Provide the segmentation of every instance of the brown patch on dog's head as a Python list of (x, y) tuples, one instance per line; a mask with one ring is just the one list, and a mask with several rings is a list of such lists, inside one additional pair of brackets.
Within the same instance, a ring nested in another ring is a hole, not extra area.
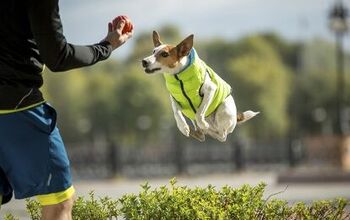
[(160, 49), (155, 55), (156, 61), (160, 63), (165, 66), (170, 67), (168, 68), (173, 68), (177, 65), (179, 60), (177, 54), (177, 48), (174, 46), (170, 45), (166, 45)]
[(153, 54), (147, 57), (142, 60), (142, 65), (145, 70), (145, 72), (149, 74), (163, 71), (169, 73), (178, 72), (185, 64), (183, 63), (187, 62), (187, 59), (182, 59), (189, 54), (193, 46), (193, 35), (189, 36), (176, 46), (162, 43), (160, 39), (160, 35), (154, 30), (152, 36), (154, 47)]
[[(170, 68), (174, 68), (182, 57), (189, 55), (190, 52), (193, 46), (193, 40), (194, 36), (192, 35), (189, 36), (176, 46), (170, 45), (165, 45), (161, 42), (159, 34), (155, 31), (153, 31), (153, 42), (155, 46), (160, 48), (158, 49), (160, 50), (156, 50), (154, 55), (157, 61), (158, 62)], [(164, 45), (165, 46), (160, 47), (162, 45)]]

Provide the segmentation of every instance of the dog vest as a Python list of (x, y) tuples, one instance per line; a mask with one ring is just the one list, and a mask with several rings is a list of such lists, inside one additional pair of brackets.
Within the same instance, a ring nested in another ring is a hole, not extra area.
[(166, 83), (166, 87), (172, 96), (178, 103), (181, 107), (182, 113), (190, 119), (194, 119), (197, 111), (201, 103), (204, 95), (199, 92), (203, 84), (206, 77), (210, 77), (211, 81), (217, 86), (214, 97), (208, 108), (207, 112), (205, 114), (206, 117), (216, 110), (219, 105), (223, 102), (225, 98), (231, 94), (231, 86), (222, 79), (203, 61), (199, 58), (195, 50), (192, 49), (189, 57), (190, 59), (190, 64), (181, 72), (177, 74), (163, 74), (165, 78)]

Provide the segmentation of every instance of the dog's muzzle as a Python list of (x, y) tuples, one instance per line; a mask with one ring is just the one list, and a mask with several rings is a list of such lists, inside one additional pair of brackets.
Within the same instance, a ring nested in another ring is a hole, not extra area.
[(144, 59), (142, 61), (142, 65), (145, 69), (146, 68), (149, 66), (150, 62)]
[(149, 67), (151, 63), (145, 59), (142, 60), (142, 65), (145, 69), (145, 72), (148, 73), (154, 73), (154, 72), (159, 70), (162, 68), (159, 68), (149, 69)]

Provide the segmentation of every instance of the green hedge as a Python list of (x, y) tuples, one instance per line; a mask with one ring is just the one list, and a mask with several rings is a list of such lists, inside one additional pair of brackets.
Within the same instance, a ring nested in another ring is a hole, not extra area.
[[(115, 219), (156, 220), (167, 219), (171, 220), (216, 219), (261, 220), (268, 219), (274, 219), (279, 220), (283, 219), (314, 220), (327, 219), (331, 220), (340, 219), (350, 219), (349, 207), (350, 203), (344, 199), (338, 199), (323, 201), (316, 201), (311, 204), (307, 205), (302, 202), (290, 205), (285, 201), (271, 198), (274, 196), (272, 195), (264, 199), (264, 191), (266, 186), (263, 182), (254, 187), (248, 185), (244, 185), (239, 188), (233, 188), (227, 185), (219, 190), (210, 185), (204, 188), (199, 187), (191, 188), (176, 185), (176, 180), (172, 179), (169, 186), (163, 186), (152, 190), (148, 183), (142, 185), (142, 191), (138, 194), (127, 194), (116, 200), (107, 197), (97, 198), (92, 191), (88, 198), (80, 197), (77, 200), (73, 208), (73, 220), (96, 220)], [(27, 200), (27, 210), (32, 220), (40, 220), (40, 206), (38, 202), (34, 200)], [(19, 219), (8, 213), (4, 218), (6, 220), (14, 220)]]

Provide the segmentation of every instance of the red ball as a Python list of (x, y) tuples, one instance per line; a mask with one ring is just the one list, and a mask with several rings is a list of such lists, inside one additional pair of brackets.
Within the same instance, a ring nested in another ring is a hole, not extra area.
[(123, 20), (124, 22), (125, 20), (125, 25), (122, 31), (122, 34), (124, 34), (132, 31), (133, 29), (133, 25), (128, 17), (129, 16), (123, 15), (119, 15), (121, 16), (118, 16), (114, 19), (112, 23), (114, 28), (115, 27), (116, 27), (118, 23), (119, 22)]

